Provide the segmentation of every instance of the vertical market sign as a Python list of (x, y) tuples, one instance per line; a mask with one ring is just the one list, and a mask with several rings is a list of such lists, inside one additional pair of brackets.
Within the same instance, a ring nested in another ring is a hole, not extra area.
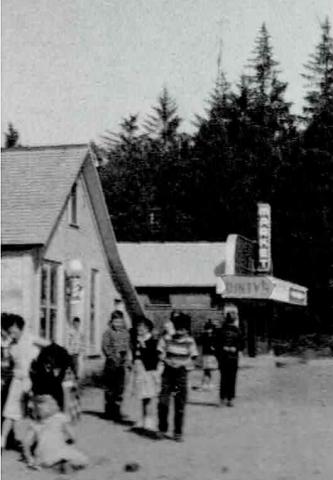
[(272, 273), (271, 243), (271, 208), (269, 204), (265, 203), (258, 203), (258, 262), (257, 271), (260, 273)]

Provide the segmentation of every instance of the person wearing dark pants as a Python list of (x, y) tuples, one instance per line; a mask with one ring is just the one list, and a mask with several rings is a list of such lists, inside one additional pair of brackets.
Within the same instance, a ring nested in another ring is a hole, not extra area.
[(174, 393), (174, 433), (175, 439), (181, 439), (183, 432), (183, 428), (185, 408), (187, 396), (187, 370), (183, 367), (178, 368), (178, 369), (166, 366), (162, 376), (162, 388), (160, 393), (160, 397), (158, 409), (159, 421), (159, 431), (165, 433), (168, 431), (168, 420), (170, 400), (172, 393)]
[(162, 383), (158, 406), (159, 426), (159, 437), (163, 438), (168, 430), (168, 419), (170, 399), (171, 395), (174, 394), (174, 441), (182, 441), (183, 437), (183, 428), (187, 394), (187, 384), (188, 368), (192, 363), (193, 359), (197, 357), (198, 353), (194, 339), (188, 334), (190, 327), (190, 318), (186, 315), (180, 314), (172, 320), (176, 331), (173, 335), (162, 337), (159, 342), (158, 349), (160, 353), (160, 357), (165, 366), (162, 378)]
[(129, 362), (130, 342), (129, 334), (125, 326), (123, 313), (115, 310), (112, 314), (106, 330), (103, 335), (102, 342), (102, 350), (106, 358), (104, 372), (105, 400), (105, 414), (107, 418), (117, 421), (123, 420), (121, 409), (125, 385), (125, 379), (127, 364)]
[(237, 377), (239, 352), (243, 347), (243, 339), (240, 331), (236, 323), (237, 319), (230, 313), (227, 313), (225, 321), (217, 338), (217, 344), (216, 349), (220, 373), (220, 405), (224, 404), (225, 400), (227, 401), (227, 406), (233, 406), (233, 402), (236, 392), (236, 381)]
[(121, 407), (123, 399), (123, 395), (125, 383), (125, 369), (123, 365), (116, 365), (111, 359), (107, 359), (105, 364), (105, 368), (104, 372), (105, 376), (105, 415), (110, 419), (117, 420), (121, 420)]
[(220, 391), (220, 397), (221, 401), (227, 400), (227, 405), (232, 406), (233, 399), (235, 398), (236, 381), (238, 366), (238, 358), (234, 358), (227, 355), (223, 355), (221, 360)]

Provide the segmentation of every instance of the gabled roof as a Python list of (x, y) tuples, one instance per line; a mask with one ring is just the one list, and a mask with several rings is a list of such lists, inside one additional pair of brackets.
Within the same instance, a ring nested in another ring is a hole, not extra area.
[(178, 242), (158, 243), (123, 243), (119, 242), (118, 247), (121, 258), (134, 286), (139, 287), (216, 287), (216, 276), (214, 272), (218, 264), (221, 264), (225, 258), (225, 243), (219, 242), (179, 243)]
[(1, 222), (2, 232), (2, 245), (46, 244), (59, 214), (68, 196), (85, 159), (87, 152), (87, 145), (77, 145), (75, 146), (47, 147), (9, 149), (2, 151), (1, 166), (1, 194), (2, 216)]
[(142, 315), (143, 312), (133, 287), (129, 279), (119, 256), (115, 235), (105, 201), (98, 174), (86, 145), (26, 148), (6, 150), (2, 152), (1, 170), (2, 176), (2, 245), (46, 245), (53, 233), (58, 220), (63, 211), (73, 185), (82, 171), (95, 216), (97, 225), (108, 260), (111, 274), (115, 284), (122, 296), (131, 315)]

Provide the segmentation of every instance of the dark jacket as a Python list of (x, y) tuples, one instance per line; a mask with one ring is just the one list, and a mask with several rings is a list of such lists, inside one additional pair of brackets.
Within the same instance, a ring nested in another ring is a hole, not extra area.
[(64, 403), (62, 384), (65, 377), (67, 369), (72, 367), (72, 360), (66, 349), (55, 343), (52, 344), (42, 349), (42, 350), (37, 358), (32, 364), (30, 374), (32, 382), (32, 390), (35, 395), (49, 394), (56, 400), (62, 410)]
[(157, 339), (152, 336), (144, 342), (144, 345), (141, 345), (137, 339), (136, 344), (134, 350), (134, 360), (139, 359), (141, 360), (144, 366), (147, 371), (156, 370), (159, 360), (159, 353), (157, 349)]
[(204, 331), (201, 338), (202, 351), (202, 355), (215, 355), (216, 351), (216, 333), (214, 329), (211, 335)]
[(217, 357), (219, 361), (223, 361), (223, 359), (233, 358), (237, 359), (239, 351), (244, 349), (244, 340), (239, 328), (232, 324), (224, 324), (220, 330), (217, 335), (216, 342), (216, 349)]

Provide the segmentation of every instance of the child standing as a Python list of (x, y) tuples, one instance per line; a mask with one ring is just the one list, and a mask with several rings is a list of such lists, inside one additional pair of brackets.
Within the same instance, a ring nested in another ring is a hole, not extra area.
[[(69, 469), (78, 469), (86, 467), (88, 463), (86, 456), (72, 445), (68, 444), (74, 442), (74, 436), (66, 416), (59, 411), (59, 406), (53, 397), (49, 395), (40, 395), (35, 398), (37, 418), (37, 420), (32, 421), (25, 438), (23, 444), (24, 455), (29, 467), (33, 468), (44, 467), (58, 467), (65, 471)], [(30, 451), (35, 444), (34, 454)]]
[(31, 383), (29, 376), (29, 371), (31, 363), (38, 353), (38, 349), (33, 340), (32, 336), (26, 331), (24, 319), (20, 316), (15, 314), (10, 314), (10, 325), (8, 328), (8, 334), (12, 341), (10, 345), (10, 352), (13, 362), (13, 376), (9, 386), (8, 393), (3, 411), (4, 422), (3, 420), (1, 439), (1, 447), (4, 448), (7, 446), (7, 441), (9, 434), (13, 430), (15, 434), (15, 425), (24, 417), (24, 405), (23, 401), (26, 394), (30, 389)]
[(192, 365), (193, 360), (198, 356), (197, 348), (194, 340), (188, 333), (190, 326), (190, 318), (186, 315), (180, 314), (172, 320), (174, 321), (175, 333), (169, 338), (161, 338), (158, 345), (158, 349), (165, 366), (162, 376), (162, 383), (158, 406), (159, 426), (159, 435), (162, 439), (168, 431), (168, 419), (170, 399), (171, 394), (174, 394), (174, 441), (183, 441), (183, 428), (185, 408), (187, 396), (187, 385), (188, 367)]
[(216, 354), (216, 343), (215, 326), (210, 319), (204, 324), (204, 331), (202, 337), (202, 353), (203, 369), (202, 388), (210, 390), (212, 387), (212, 372), (218, 369)]
[(238, 321), (236, 315), (229, 311), (226, 315), (224, 323), (218, 336), (217, 337), (217, 356), (219, 361), (220, 377), (220, 404), (223, 405), (225, 400), (227, 400), (227, 406), (232, 407), (236, 392), (236, 382), (238, 367), (239, 351), (243, 350), (243, 338), (239, 328), (237, 325)]
[(12, 339), (9, 335), (8, 330), (12, 323), (11, 320), (11, 315), (6, 313), (2, 313), (1, 316), (1, 417), (8, 393), (10, 384), (13, 376), (13, 369), (14, 365), (10, 350), (12, 341)]
[(134, 366), (134, 382), (135, 392), (142, 403), (142, 421), (137, 424), (138, 427), (143, 427), (147, 430), (154, 430), (154, 420), (153, 416), (154, 400), (158, 394), (159, 385), (157, 368), (159, 361), (159, 354), (157, 348), (157, 340), (152, 336), (153, 322), (146, 317), (142, 317), (137, 321), (136, 328), (136, 338), (133, 350)]
[(123, 416), (121, 410), (124, 395), (126, 371), (130, 356), (130, 335), (125, 325), (123, 312), (119, 311), (114, 311), (111, 315), (107, 328), (102, 337), (102, 351), (106, 358), (104, 370), (105, 394), (105, 413), (106, 417), (115, 421), (123, 421)]
[(85, 345), (84, 336), (81, 330), (81, 321), (79, 317), (74, 317), (71, 325), (68, 331), (67, 346), (67, 350), (71, 358), (72, 362), (72, 366), (73, 370), (76, 380), (79, 380), (82, 367), (82, 358), (84, 353)]

